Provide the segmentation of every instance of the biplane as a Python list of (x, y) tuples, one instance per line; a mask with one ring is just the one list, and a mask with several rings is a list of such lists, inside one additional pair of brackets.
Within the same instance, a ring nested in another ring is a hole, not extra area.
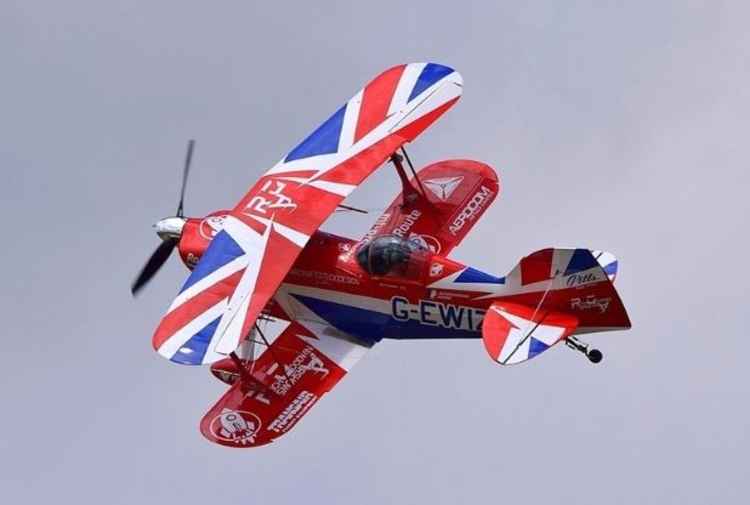
[[(184, 217), (183, 204), (194, 143), (189, 143), (177, 213), (154, 224), (162, 241), (132, 286), (135, 295), (176, 249), (191, 272), (153, 335), (153, 347), (162, 357), (181, 365), (209, 365), (213, 375), (230, 387), (199, 423), (202, 434), (211, 441), (229, 447), (253, 447), (267, 444), (291, 430), (322, 396), (334, 387), (374, 345), (383, 339), (481, 339), (491, 359), (502, 365), (518, 364), (535, 357), (561, 342), (599, 363), (603, 356), (575, 335), (630, 328), (629, 317), (613, 285), (619, 264), (611, 253), (583, 248), (545, 248), (524, 257), (506, 276), (496, 276), (448, 258), (500, 193), (500, 182), (494, 170), (485, 163), (461, 159), (436, 162), (416, 172), (404, 148), (457, 102), (463, 92), (461, 75), (449, 67), (433, 63), (396, 65), (377, 76), (259, 179), (234, 207), (199, 218)], [(362, 238), (352, 239), (319, 230), (320, 226), (337, 209), (359, 210), (341, 203), (373, 172), (385, 164), (393, 165), (403, 190)], [(258, 323), (270, 319), (287, 323), (275, 338), (268, 338)]]

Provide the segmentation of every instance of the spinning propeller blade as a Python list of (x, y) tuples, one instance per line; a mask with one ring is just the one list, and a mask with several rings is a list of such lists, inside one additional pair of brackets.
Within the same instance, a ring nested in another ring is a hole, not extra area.
[(135, 296), (145, 284), (147, 284), (150, 280), (168, 259), (179, 240), (174, 238), (169, 238), (161, 243), (154, 252), (149, 259), (134, 282), (131, 288), (131, 293)]
[(183, 226), (185, 221), (184, 216), (184, 200), (191, 162), (195, 144), (195, 141), (191, 139), (188, 143), (186, 156), (183, 170), (180, 197), (175, 217), (166, 218), (158, 222), (155, 226), (157, 233), (163, 241), (157, 248), (151, 256), (131, 286), (131, 293), (134, 296), (147, 284), (163, 265), (179, 242)]
[(183, 217), (183, 206), (186, 187), (195, 142), (192, 138), (188, 143), (187, 152), (184, 166), (181, 189), (180, 198), (176, 214), (177, 217)]

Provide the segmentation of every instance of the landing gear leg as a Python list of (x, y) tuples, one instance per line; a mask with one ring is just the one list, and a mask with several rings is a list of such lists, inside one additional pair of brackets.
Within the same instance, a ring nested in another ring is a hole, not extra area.
[(233, 350), (229, 356), (237, 368), (239, 373), (240, 379), (245, 385), (249, 385), (257, 382), (250, 374), (247, 369), (245, 364)]
[(584, 354), (592, 363), (596, 364), (600, 362), (603, 358), (602, 352), (597, 349), (591, 347), (587, 344), (581, 341), (575, 337), (571, 336), (565, 340), (566, 345), (570, 348), (578, 351)]

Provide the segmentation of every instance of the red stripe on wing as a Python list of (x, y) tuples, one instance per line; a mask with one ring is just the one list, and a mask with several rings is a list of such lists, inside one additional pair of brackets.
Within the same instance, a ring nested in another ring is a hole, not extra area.
[(514, 324), (505, 318), (502, 314), (492, 308), (487, 313), (482, 324), (483, 332), (483, 342), (488, 353), (494, 360), (498, 359), (508, 336), (513, 329), (519, 329)]
[(397, 131), (396, 134), (408, 142), (412, 141), (457, 102), (460, 96), (458, 96), (423, 116)]
[(248, 335), (258, 317), (271, 299), (286, 275), (290, 267), (303, 248), (295, 244), (272, 229), (268, 241), (265, 253), (262, 259), (254, 291), (253, 291), (243, 324), (242, 335)]
[(359, 140), (381, 123), (385, 119), (387, 112), (392, 100), (397, 86), (405, 68), (405, 65), (400, 65), (392, 68), (383, 73), (366, 87), (363, 92), (362, 102), (360, 108), (358, 121), (354, 137), (354, 143)]
[(157, 350), (171, 337), (178, 331), (210, 308), (231, 295), (241, 278), (245, 270), (243, 269), (227, 277), (207, 290), (201, 292), (164, 316), (152, 339), (153, 348)]

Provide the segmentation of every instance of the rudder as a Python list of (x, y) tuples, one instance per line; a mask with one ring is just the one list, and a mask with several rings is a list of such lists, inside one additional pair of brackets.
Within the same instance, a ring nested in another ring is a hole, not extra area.
[(529, 306), (538, 306), (542, 309), (570, 314), (578, 318), (577, 334), (630, 328), (631, 324), (625, 308), (612, 282), (617, 269), (617, 261), (612, 254), (599, 251), (597, 258), (592, 250), (581, 248), (547, 248), (533, 253), (523, 258), (515, 268), (506, 276), (506, 283), (512, 294), (502, 300), (520, 303)]

